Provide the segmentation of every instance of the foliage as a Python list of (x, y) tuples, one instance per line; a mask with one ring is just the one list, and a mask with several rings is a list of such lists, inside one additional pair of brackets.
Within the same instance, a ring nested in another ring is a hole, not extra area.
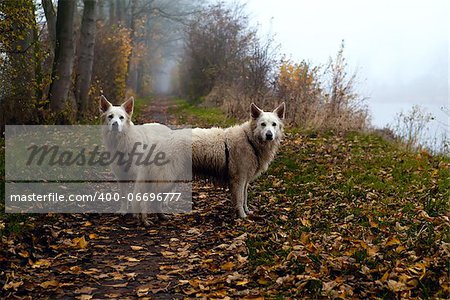
[(322, 90), (320, 86), (319, 77), (319, 67), (313, 67), (308, 63), (304, 61), (298, 64), (288, 61), (283, 61), (280, 67), (277, 80), (277, 92), (279, 97), (286, 100), (290, 108), (287, 111), (286, 117), (298, 126), (302, 126), (306, 128), (313, 126), (315, 121), (320, 117), (321, 109), (323, 106), (321, 95)]
[(278, 74), (276, 85), (276, 97), (284, 100), (289, 108), (287, 111), (287, 121), (304, 128), (329, 129), (335, 129), (339, 131), (360, 130), (367, 128), (369, 124), (368, 113), (362, 97), (355, 90), (356, 73), (349, 76), (346, 71), (348, 67), (344, 57), (344, 44), (342, 43), (338, 52), (336, 58), (330, 60), (326, 66), (318, 67), (314, 67), (310, 63), (303, 61), (298, 64), (290, 61), (282, 61)]
[(131, 52), (131, 45), (130, 32), (127, 28), (119, 26), (110, 27), (104, 24), (100, 24), (97, 32), (94, 64), (93, 71), (94, 79), (99, 88), (101, 94), (105, 95), (109, 99), (118, 104), (123, 102), (125, 98), (127, 69), (129, 56)]
[(417, 105), (414, 105), (409, 112), (401, 112), (397, 114), (392, 129), (398, 138), (399, 138), (404, 142), (407, 149), (411, 150), (416, 149), (420, 147), (421, 141), (424, 141), (428, 128), (429, 124), (434, 118), (432, 114), (426, 112), (424, 109)]
[(189, 23), (187, 28), (184, 59), (180, 68), (182, 86), (181, 93), (192, 101), (204, 97), (210, 106), (223, 106), (231, 116), (242, 117), (252, 101), (263, 103), (269, 91), (269, 80), (275, 63), (274, 52), (271, 39), (264, 42), (257, 37), (257, 31), (249, 26), (248, 17), (244, 11), (244, 6), (235, 4), (227, 6), (221, 3), (209, 7), (202, 11)]
[(182, 77), (185, 81), (185, 85), (183, 89), (184, 94), (189, 96), (190, 99), (195, 99), (206, 95), (213, 89), (215, 85), (224, 82), (229, 82), (239, 76), (239, 71), (242, 60), (245, 56), (251, 42), (254, 37), (254, 32), (248, 30), (247, 17), (243, 15), (241, 6), (237, 6), (230, 8), (226, 7), (222, 4), (217, 4), (206, 9), (198, 13), (192, 20), (188, 26), (186, 35), (185, 60), (183, 63), (185, 67), (184, 73)]
[(35, 18), (35, 8), (33, 0), (22, 0), (18, 1), (0, 1), (0, 84), (2, 88), (0, 90), (0, 96), (2, 115), (2, 120), (0, 120), (0, 129), (2, 133), (4, 123), (13, 123), (17, 122), (30, 123), (38, 121), (37, 114), (30, 113), (34, 110), (39, 107), (38, 99), (39, 93), (39, 88), (42, 80), (41, 67), (42, 53), (39, 52), (38, 29)]

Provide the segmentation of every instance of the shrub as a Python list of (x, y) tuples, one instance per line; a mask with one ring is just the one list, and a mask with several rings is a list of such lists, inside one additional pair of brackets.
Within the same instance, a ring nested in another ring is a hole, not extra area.
[(126, 82), (128, 61), (131, 51), (131, 41), (129, 29), (119, 26), (110, 27), (100, 24), (96, 35), (95, 54), (93, 72), (94, 84), (99, 85), (95, 89), (116, 103), (120, 102), (125, 98), (126, 90)]

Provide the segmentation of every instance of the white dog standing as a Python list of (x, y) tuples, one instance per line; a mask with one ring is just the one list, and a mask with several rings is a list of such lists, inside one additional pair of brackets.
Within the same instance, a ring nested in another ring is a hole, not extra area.
[(283, 123), (285, 112), (285, 104), (283, 103), (272, 112), (265, 112), (252, 103), (250, 108), (251, 114), (251, 119), (243, 124), (227, 128), (212, 128), (208, 129), (194, 128), (192, 132), (192, 162), (193, 174), (209, 178), (220, 185), (230, 187), (232, 202), (236, 209), (239, 217), (244, 218), (250, 213), (247, 202), (247, 192), (249, 183), (255, 179), (268, 168), (278, 150), (281, 141), (283, 137)]
[[(104, 119), (103, 124), (103, 141), (106, 148), (111, 155), (113, 155), (118, 152), (127, 155), (133, 152), (133, 147), (135, 152), (146, 152), (142, 145), (150, 145), (159, 139), (157, 136), (171, 131), (169, 127), (156, 123), (150, 123), (139, 126), (134, 125), (131, 119), (133, 113), (134, 103), (134, 98), (130, 97), (126, 102), (119, 106), (114, 106), (103, 96), (101, 96), (100, 105), (100, 110)], [(117, 179), (122, 196), (126, 199), (121, 201), (120, 213), (126, 213), (128, 210), (128, 193), (134, 190), (134, 184), (140, 171), (138, 167), (135, 163), (128, 164), (118, 164), (116, 161), (110, 166)], [(133, 187), (129, 188), (129, 183), (133, 183)], [(136, 143), (140, 143), (136, 148)]]

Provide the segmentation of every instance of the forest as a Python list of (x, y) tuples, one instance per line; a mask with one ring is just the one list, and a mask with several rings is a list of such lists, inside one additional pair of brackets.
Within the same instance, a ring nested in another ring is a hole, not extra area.
[(92, 121), (98, 114), (98, 98), (102, 94), (115, 103), (120, 103), (129, 95), (141, 97), (156, 94), (169, 94), (183, 97), (192, 102), (202, 101), (211, 106), (222, 106), (231, 117), (246, 118), (247, 108), (252, 101), (260, 105), (284, 101), (290, 105), (288, 119), (294, 124), (306, 127), (328, 127), (360, 129), (368, 125), (368, 114), (361, 95), (355, 89), (355, 74), (348, 74), (344, 53), (344, 42), (336, 47), (337, 56), (322, 66), (313, 66), (306, 61), (294, 62), (282, 57), (272, 37), (261, 37), (257, 29), (250, 25), (244, 4), (227, 5), (222, 3), (215, 4), (190, 1), (133, 0), (101, 1), (43, 1), (22, 0), (1, 2), (0, 44), (2, 124), (36, 124), (72, 124)]

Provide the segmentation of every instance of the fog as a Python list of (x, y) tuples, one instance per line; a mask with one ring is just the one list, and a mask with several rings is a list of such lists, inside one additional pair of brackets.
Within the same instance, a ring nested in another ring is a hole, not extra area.
[(449, 35), (448, 29), (449, 25), (448, 16), (449, 5), (446, 0), (426, 1), (409, 0), (385, 1), (369, 1), (347, 0), (342, 1), (324, 0), (318, 1), (294, 0), (247, 0), (247, 7), (254, 25), (258, 26), (263, 35), (274, 34), (276, 42), (280, 44), (282, 52), (292, 59), (298, 61), (305, 59), (315, 64), (325, 64), (330, 56), (334, 56), (338, 50), (341, 40), (345, 40), (345, 56), (349, 64), (349, 70), (359, 72), (359, 91), (369, 98), (367, 102), (372, 112), (373, 124), (380, 127), (392, 122), (396, 114), (402, 110), (407, 111), (415, 104), (423, 107), (436, 116), (437, 120), (433, 125), (432, 131), (442, 131), (449, 123), (448, 116), (439, 109), (444, 106), (449, 108), (449, 71), (448, 67), (449, 57), (448, 45)]

